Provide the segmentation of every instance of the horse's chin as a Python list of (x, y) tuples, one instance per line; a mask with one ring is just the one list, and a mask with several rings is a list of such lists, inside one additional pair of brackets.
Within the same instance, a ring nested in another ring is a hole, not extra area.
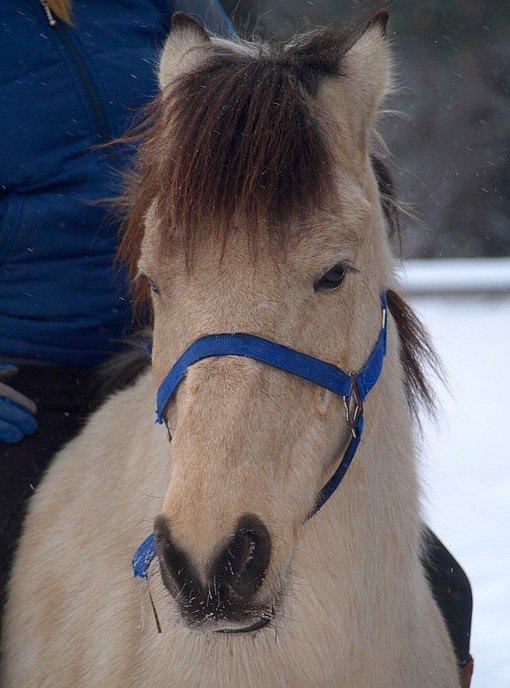
[(224, 628), (218, 628), (213, 632), (218, 633), (231, 634), (254, 633), (269, 625), (272, 620), (272, 614), (260, 618), (248, 625), (240, 625), (236, 624), (234, 625), (226, 623)]
[(198, 623), (189, 624), (185, 622), (187, 627), (191, 630), (200, 634), (214, 634), (219, 636), (224, 635), (231, 635), (252, 634), (257, 632), (270, 625), (274, 619), (275, 613), (274, 609), (267, 609), (260, 612), (245, 619), (241, 620), (207, 618)]

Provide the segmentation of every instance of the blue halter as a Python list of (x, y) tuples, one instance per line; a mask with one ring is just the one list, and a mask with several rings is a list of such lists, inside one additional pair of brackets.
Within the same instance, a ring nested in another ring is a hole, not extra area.
[[(376, 383), (380, 375), (386, 350), (387, 334), (387, 309), (386, 292), (381, 295), (382, 323), (376, 344), (363, 368), (356, 373), (347, 374), (335, 365), (259, 337), (243, 333), (209, 335), (196, 340), (179, 358), (161, 384), (157, 393), (157, 423), (167, 422), (165, 411), (172, 397), (191, 366), (206, 358), (230, 355), (247, 357), (294, 375), (325, 388), (342, 398), (352, 436), (338, 468), (319, 494), (315, 505), (308, 518), (314, 515), (326, 502), (337, 488), (344, 477), (358, 448), (363, 430), (363, 403), (367, 395)], [(140, 545), (133, 558), (132, 564), (135, 577), (147, 578), (149, 565), (157, 554), (153, 533)], [(352, 409), (351, 399), (355, 403)]]

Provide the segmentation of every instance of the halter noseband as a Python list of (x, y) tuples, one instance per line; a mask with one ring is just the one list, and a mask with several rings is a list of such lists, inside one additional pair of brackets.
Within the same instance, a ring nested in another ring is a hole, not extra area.
[[(363, 403), (367, 395), (376, 383), (382, 370), (387, 340), (387, 307), (386, 292), (381, 295), (382, 323), (377, 341), (365, 365), (360, 371), (348, 374), (335, 365), (262, 338), (244, 333), (210, 335), (200, 338), (188, 347), (172, 367), (157, 391), (157, 423), (167, 423), (165, 412), (169, 402), (191, 366), (205, 358), (231, 355), (247, 357), (294, 375), (320, 386), (341, 397), (352, 436), (336, 471), (319, 493), (315, 506), (307, 518), (313, 516), (328, 500), (342, 481), (358, 448), (363, 430)], [(146, 578), (149, 566), (156, 554), (154, 535), (152, 534), (140, 545), (133, 558), (132, 564), (135, 577)], [(355, 404), (352, 409), (351, 399)]]

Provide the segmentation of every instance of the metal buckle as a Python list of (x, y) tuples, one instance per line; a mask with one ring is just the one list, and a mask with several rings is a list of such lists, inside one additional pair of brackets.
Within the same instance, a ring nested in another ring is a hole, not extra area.
[(387, 322), (387, 307), (383, 307), (382, 310), (382, 322), (381, 329), (385, 329)]
[[(360, 400), (357, 389), (357, 372), (351, 372), (350, 375), (352, 379), (351, 396), (348, 398), (344, 396), (342, 398), (346, 415), (346, 421), (350, 428), (353, 438), (357, 439), (356, 430), (356, 425), (359, 418), (363, 413), (363, 402)], [(352, 398), (354, 401), (354, 407), (351, 412), (350, 403)]]

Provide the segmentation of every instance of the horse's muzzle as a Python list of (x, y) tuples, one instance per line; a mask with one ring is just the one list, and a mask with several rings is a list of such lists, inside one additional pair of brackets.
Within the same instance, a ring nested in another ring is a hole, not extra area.
[(264, 581), (271, 557), (271, 539), (268, 529), (258, 517), (252, 514), (246, 514), (239, 519), (235, 532), (210, 563), (204, 577), (200, 577), (186, 552), (174, 543), (167, 519), (163, 515), (156, 518), (154, 531), (158, 558), (163, 582), (178, 604), (184, 620), (192, 627), (238, 633), (257, 630), (268, 624), (273, 614), (253, 601)]

